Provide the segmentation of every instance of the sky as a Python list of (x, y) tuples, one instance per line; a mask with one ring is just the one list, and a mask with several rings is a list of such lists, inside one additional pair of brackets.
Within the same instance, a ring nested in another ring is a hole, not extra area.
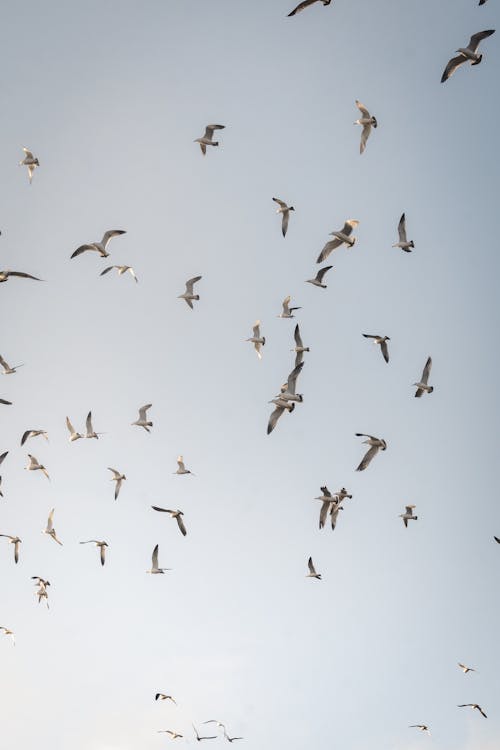
[[(498, 0), (478, 8), (476, 0), (333, 2), (287, 18), (294, 2), (207, 2), (27, 2), (4, 4), (0, 25), (2, 113), (0, 204), (1, 267), (38, 275), (44, 283), (13, 278), (0, 287), (1, 355), (20, 371), (0, 379), (1, 412), (0, 451), (10, 451), (1, 468), (0, 531), (23, 539), (17, 566), (7, 539), (0, 539), (0, 624), (16, 632), (16, 646), (0, 635), (1, 747), (88, 750), (162, 750), (172, 742), (157, 730), (176, 729), (193, 745), (192, 724), (219, 718), (243, 748), (378, 750), (494, 750), (500, 742), (499, 574), (500, 558), (496, 465), (499, 354), (496, 347), (500, 264), (493, 223), (498, 201), (497, 95), (500, 55), (497, 34), (481, 43), (482, 65), (461, 67), (444, 85), (439, 82), (447, 61), (475, 32), (499, 25)], [(309, 350), (298, 383), (305, 400), (266, 435), (272, 399), (293, 367), (293, 330), (297, 321)], [(325, 290), (303, 283), (317, 272), (316, 259), (328, 236), (349, 218), (358, 219), (355, 246), (331, 254)], [(335, 531), (318, 528), (320, 486), (350, 490)], [(109, 244), (109, 259), (88, 252), (70, 261), (71, 252), (112, 228), (127, 231)], [(354, 471), (365, 451), (356, 431), (383, 437), (388, 446), (363, 473)], [(379, 121), (360, 157), (357, 98)], [(100, 439), (68, 442), (66, 415), (81, 432), (90, 408)], [(430, 354), (434, 392), (415, 400), (413, 386)], [(212, 121), (226, 125), (204, 158), (195, 140)], [(415, 249), (410, 255), (392, 247), (403, 211)], [(188, 536), (182, 537), (174, 520), (151, 510), (151, 505), (183, 509)], [(201, 275), (194, 311), (177, 298), (194, 275)], [(49, 610), (34, 597), (33, 574), (50, 580)], [(390, 335), (388, 365), (362, 333)], [(257, 318), (266, 341), (261, 362), (247, 339)], [(20, 162), (26, 145), (41, 161), (31, 184)], [(273, 195), (294, 206), (285, 240)], [(141, 405), (151, 403), (152, 433), (131, 426)], [(98, 275), (109, 264), (133, 265), (140, 283), (128, 276)], [(85, 539), (104, 539), (110, 544), (104, 568), (93, 545), (79, 545)], [(51, 479), (24, 469), (29, 451), (46, 466)], [(51, 508), (62, 548), (42, 534)], [(286, 295), (299, 307), (294, 320), (278, 319)], [(109, 465), (127, 476), (115, 502)], [(147, 576), (156, 543), (165, 576)], [(47, 429), (49, 442), (37, 437), (19, 446), (24, 430)], [(405, 529), (399, 515), (410, 502), (419, 518)], [(179, 453), (196, 476), (174, 476)], [(310, 554), (323, 580), (305, 578)], [(489, 719), (456, 704), (479, 702)], [(172, 694), (178, 703), (154, 701), (156, 691)], [(409, 727), (428, 723), (431, 737)], [(464, 676), (457, 661), (478, 669)]]

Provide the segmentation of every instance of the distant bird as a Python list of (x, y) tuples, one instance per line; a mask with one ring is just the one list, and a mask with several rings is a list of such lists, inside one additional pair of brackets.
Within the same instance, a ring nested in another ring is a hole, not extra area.
[(13, 645), (15, 645), (15, 635), (13, 631), (6, 627), (2, 626), (0, 626), (0, 632), (1, 632), (6, 636), (11, 638)]
[(278, 214), (282, 213), (282, 233), (284, 238), (286, 236), (289, 220), (289, 215), (290, 211), (295, 211), (294, 207), (292, 206), (289, 207), (285, 202), (278, 198), (274, 197), (271, 199), (279, 205), (279, 207), (276, 212)]
[(39, 436), (43, 436), (48, 442), (48, 434), (45, 430), (31, 429), (25, 431), (21, 439), (21, 446), (23, 446), (27, 439)]
[(151, 432), (149, 428), (153, 426), (152, 422), (147, 420), (147, 412), (152, 406), (152, 404), (148, 404), (143, 406), (139, 409), (139, 418), (135, 422), (131, 423), (133, 425), (143, 427), (147, 432)]
[(472, 704), (458, 704), (458, 707), (470, 707), (476, 710), (478, 710), (481, 715), (485, 718), (487, 718), (487, 715), (479, 705), (474, 703), (470, 703)]
[(196, 276), (186, 281), (186, 289), (184, 293), (178, 296), (178, 298), (184, 299), (190, 308), (193, 309), (193, 301), (198, 301), (201, 297), (198, 295), (193, 295), (193, 288), (194, 284), (201, 280), (202, 276)]
[(9, 451), (6, 451), (0, 455), (0, 465), (2, 464), (8, 454)]
[(294, 335), (295, 342), (296, 346), (290, 351), (295, 351), (296, 355), (295, 362), (295, 367), (300, 364), (303, 360), (303, 353), (311, 351), (309, 347), (304, 347), (302, 339), (300, 333), (299, 324), (296, 324)]
[(418, 725), (409, 725), (409, 728), (416, 728), (423, 732), (425, 732), (429, 734), (430, 736), (430, 731), (427, 725), (420, 724)]
[(156, 506), (150, 506), (156, 511), (169, 513), (171, 517), (176, 519), (179, 529), (184, 537), (187, 533), (182, 517), (185, 514), (180, 510), (172, 510), (163, 508)]
[(92, 414), (90, 410), (86, 419), (86, 433), (84, 437), (87, 439), (91, 439), (93, 438), (97, 439), (104, 433), (96, 433), (93, 427), (92, 422)]
[(306, 283), (310, 283), (318, 287), (326, 289), (327, 285), (322, 283), (324, 275), (334, 266), (327, 266), (318, 270), (316, 277), (312, 279), (306, 280)]
[(409, 241), (407, 239), (406, 226), (405, 213), (403, 213), (400, 218), (398, 228), (399, 242), (392, 245), (392, 247), (400, 248), (404, 251), (410, 253), (414, 247), (414, 243), (413, 240)]
[(445, 69), (441, 78), (441, 82), (445, 82), (455, 71), (459, 66), (468, 61), (470, 61), (472, 65), (478, 65), (482, 59), (482, 54), (477, 54), (477, 49), (481, 41), (495, 33), (495, 30), (485, 30), (472, 35), (466, 48), (460, 48), (455, 51), (459, 53), (459, 55), (450, 59)]
[(359, 433), (355, 433), (356, 436), (362, 436), (368, 438), (368, 439), (362, 442), (371, 446), (363, 458), (356, 471), (361, 471), (367, 468), (367, 467), (380, 450), (385, 451), (387, 446), (386, 441), (367, 434)]
[(23, 149), (25, 156), (22, 161), (18, 162), (20, 166), (27, 166), (28, 170), (29, 182), (31, 185), (32, 181), (33, 174), (36, 168), (40, 166), (38, 158), (34, 157), (33, 153), (24, 146)]
[(421, 380), (418, 382), (412, 385), (418, 388), (414, 396), (418, 398), (421, 397), (424, 392), (432, 393), (434, 389), (433, 386), (428, 386), (428, 380), (432, 365), (432, 358), (429, 356), (424, 367), (422, 374)]
[[(288, 17), (293, 16), (298, 13), (320, 0), (304, 0), (292, 10), (288, 15)], [(331, 2), (331, 0), (321, 0), (324, 6), (328, 6)]]
[(190, 474), (193, 476), (195, 476), (190, 470), (186, 469), (182, 455), (177, 456), (177, 465), (178, 465), (177, 469), (174, 473), (179, 475)]
[(101, 565), (104, 566), (105, 562), (105, 549), (109, 546), (106, 541), (92, 540), (84, 541), (80, 542), (80, 544), (94, 543), (96, 547), (100, 547), (100, 557)]
[(158, 733), (165, 733), (169, 734), (172, 740), (174, 740), (178, 738), (183, 738), (183, 735), (172, 730), (158, 730)]
[(12, 402), (0, 398), (0, 404), (5, 405), (12, 405)]
[(283, 300), (282, 307), (282, 313), (280, 313), (279, 318), (291, 318), (296, 317), (292, 314), (296, 310), (301, 309), (301, 307), (288, 307), (291, 300), (291, 296), (289, 295)]
[(359, 100), (356, 100), (356, 105), (363, 116), (354, 122), (354, 124), (362, 125), (362, 129), (360, 145), (360, 155), (364, 152), (368, 138), (371, 132), (372, 126), (377, 129), (377, 120)]
[(113, 477), (111, 481), (115, 481), (116, 482), (114, 494), (114, 499), (117, 499), (122, 485), (122, 481), (126, 480), (126, 476), (115, 469), (108, 467), (108, 470), (113, 473)]
[(44, 281), (39, 278), (24, 272), (19, 272), (7, 270), (0, 270), (0, 283), (7, 282), (10, 277), (15, 277), (26, 278), (39, 281)]
[(319, 580), (321, 580), (321, 574), (318, 574), (315, 569), (312, 559), (312, 557), (309, 557), (308, 561), (308, 565), (309, 573), (305, 576), (308, 577), (315, 578)]
[(50, 480), (48, 473), (45, 467), (39, 463), (37, 459), (32, 455), (28, 453), (28, 457), (30, 460), (28, 464), (25, 468), (25, 470), (34, 471), (39, 470)]
[(381, 351), (384, 359), (388, 364), (389, 360), (389, 354), (387, 344), (391, 337), (385, 336), (365, 334), (362, 334), (364, 337), (372, 339), (374, 344), (380, 345)]
[(241, 737), (230, 737), (224, 729), (224, 738), (231, 743), (234, 741), (238, 740), (242, 740), (245, 738)]
[(4, 375), (14, 374), (18, 368), (24, 366), (23, 364), (17, 365), (13, 367), (12, 367), (5, 361), (1, 355), (0, 356), (0, 365), (2, 366)]
[(296, 394), (296, 383), (298, 376), (303, 368), (304, 362), (301, 362), (292, 370), (288, 377), (286, 385), (282, 389), (277, 398), (287, 401), (293, 401), (302, 402), (303, 398), (302, 394)]
[(409, 526), (408, 525), (408, 521), (411, 520), (417, 520), (419, 516), (413, 515), (413, 511), (416, 506), (414, 505), (406, 505), (405, 508), (405, 512), (404, 514), (400, 514), (400, 516), (403, 520), (405, 527)]
[(36, 585), (38, 586), (37, 590), (35, 594), (38, 598), (38, 603), (39, 605), (44, 598), (47, 608), (49, 610), (48, 595), (47, 587), (50, 587), (50, 582), (38, 576), (31, 576), (31, 578), (37, 582)]
[(53, 526), (53, 518), (55, 509), (53, 508), (50, 512), (48, 517), (46, 529), (41, 532), (48, 535), (57, 543), (61, 546), (64, 544), (57, 538), (56, 531)]
[(126, 230), (109, 230), (104, 233), (101, 242), (97, 241), (79, 246), (71, 255), (71, 260), (86, 251), (94, 251), (99, 253), (102, 258), (108, 257), (107, 246), (112, 238), (125, 234)]
[(5, 534), (0, 534), (0, 537), (8, 538), (10, 541), (9, 543), (14, 545), (14, 560), (17, 565), (19, 558), (19, 546), (22, 541), (18, 536), (14, 536)]
[(155, 697), (155, 701), (162, 700), (169, 700), (175, 704), (176, 706), (177, 704), (175, 700), (172, 696), (161, 693), (156, 693)]
[(461, 663), (458, 663), (459, 668), (463, 671), (464, 674), (466, 674), (470, 672), (476, 672), (476, 669), (468, 667), (465, 665)]
[(103, 270), (100, 274), (100, 276), (107, 274), (110, 270), (117, 269), (119, 275), (123, 275), (128, 271), (133, 278), (134, 278), (135, 282), (139, 282), (136, 276), (133, 268), (127, 265), (112, 265)]
[(145, 572), (152, 574), (164, 574), (165, 571), (172, 570), (165, 568), (159, 568), (158, 563), (158, 555), (159, 545), (157, 544), (154, 548), (152, 555), (152, 568)]
[(253, 336), (245, 340), (253, 343), (256, 352), (259, 359), (263, 358), (260, 351), (262, 345), (263, 347), (266, 341), (265, 337), (261, 336), (260, 331), (260, 320), (257, 320), (253, 327)]
[(198, 741), (213, 739), (215, 739), (218, 737), (216, 736), (200, 736), (196, 728), (193, 723), (192, 725), (195, 732), (197, 742)]
[(71, 422), (67, 416), (66, 417), (66, 425), (68, 430), (70, 434), (69, 441), (73, 442), (84, 437), (80, 432), (76, 432)]
[(274, 429), (279, 419), (286, 410), (290, 413), (294, 410), (295, 406), (294, 402), (291, 403), (286, 400), (281, 399), (278, 397), (268, 403), (275, 403), (275, 409), (271, 414), (268, 423), (267, 430), (267, 434), (270, 434)]
[(195, 142), (199, 143), (202, 154), (205, 155), (206, 153), (206, 146), (219, 146), (219, 141), (213, 141), (213, 134), (215, 130), (221, 130), (225, 128), (225, 125), (215, 124), (211, 124), (206, 126), (204, 135), (202, 137), (195, 139), (194, 143)]
[(355, 244), (357, 238), (351, 237), (352, 231), (358, 226), (359, 221), (351, 219), (348, 219), (340, 231), (331, 232), (330, 235), (336, 238), (326, 243), (318, 257), (316, 262), (321, 263), (326, 260), (330, 253), (345, 244), (350, 248)]

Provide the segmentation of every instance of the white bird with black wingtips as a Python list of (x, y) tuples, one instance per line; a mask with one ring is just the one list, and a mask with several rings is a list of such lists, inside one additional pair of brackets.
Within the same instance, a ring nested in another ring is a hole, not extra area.
[(355, 124), (362, 126), (362, 129), (360, 145), (360, 154), (362, 154), (366, 148), (366, 144), (371, 132), (372, 127), (377, 128), (378, 124), (377, 120), (359, 100), (356, 100), (356, 107), (360, 110), (362, 117), (355, 121)]
[(274, 197), (273, 196), (272, 200), (277, 203), (279, 207), (276, 211), (277, 214), (282, 214), (282, 233), (284, 238), (286, 236), (289, 220), (289, 215), (290, 211), (295, 211), (294, 207), (292, 206), (289, 207), (285, 202), (278, 198)]
[(107, 248), (111, 239), (118, 236), (125, 234), (126, 230), (107, 230), (104, 234), (101, 240), (79, 246), (71, 255), (71, 259), (76, 257), (87, 251), (99, 252), (100, 257), (105, 258), (109, 256), (109, 252), (107, 252)]
[(46, 528), (41, 532), (51, 537), (55, 542), (61, 546), (63, 546), (63, 544), (57, 537), (56, 531), (53, 525), (53, 521), (54, 513), (55, 509), (53, 508), (50, 512), (48, 518)]
[(407, 238), (405, 213), (403, 213), (400, 218), (398, 226), (398, 231), (399, 241), (391, 246), (396, 247), (401, 249), (405, 252), (410, 253), (414, 247), (414, 243), (412, 239), (410, 242)]

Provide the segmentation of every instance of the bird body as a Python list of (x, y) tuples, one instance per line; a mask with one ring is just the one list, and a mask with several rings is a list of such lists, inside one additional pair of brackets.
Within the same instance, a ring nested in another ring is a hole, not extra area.
[(299, 324), (297, 324), (295, 328), (294, 333), (295, 347), (290, 351), (294, 351), (296, 353), (295, 364), (296, 368), (303, 360), (303, 354), (310, 351), (310, 347), (304, 347), (299, 328)]
[(174, 518), (177, 522), (179, 529), (183, 536), (186, 536), (187, 532), (182, 517), (185, 514), (180, 510), (171, 510), (156, 506), (151, 506), (153, 510), (160, 512), (164, 512), (170, 514), (171, 518)]
[(254, 347), (258, 357), (260, 359), (262, 358), (261, 347), (265, 345), (266, 339), (260, 333), (260, 320), (257, 320), (253, 327), (253, 336), (245, 340), (254, 344)]
[(9, 538), (9, 543), (14, 545), (14, 560), (17, 565), (19, 558), (19, 545), (23, 542), (18, 536), (14, 536), (5, 534), (0, 534), (0, 537)]
[(401, 514), (400, 513), (400, 517), (404, 520), (403, 521), (406, 528), (408, 525), (408, 521), (411, 520), (417, 520), (419, 516), (413, 515), (413, 511), (416, 506), (414, 505), (409, 505), (405, 506), (405, 513)]
[(458, 707), (470, 707), (475, 710), (476, 710), (485, 718), (487, 718), (487, 715), (479, 705), (474, 703), (469, 703), (471, 704), (458, 704)]
[(430, 373), (432, 365), (432, 358), (428, 357), (422, 373), (422, 376), (419, 382), (413, 384), (414, 387), (418, 387), (414, 397), (418, 398), (422, 396), (424, 392), (433, 393), (434, 387), (428, 385), (428, 380)]
[(289, 220), (290, 211), (295, 211), (294, 207), (292, 206), (289, 207), (285, 202), (278, 198), (274, 197), (273, 196), (272, 200), (277, 203), (279, 207), (276, 211), (277, 214), (282, 214), (282, 233), (284, 238), (286, 236)]
[(373, 340), (373, 343), (379, 345), (381, 348), (382, 355), (386, 363), (390, 362), (389, 361), (389, 354), (387, 344), (386, 342), (390, 340), (390, 337), (386, 336), (375, 335), (367, 334), (362, 334), (365, 338), (369, 338)]
[(191, 474), (192, 476), (196, 476), (188, 469), (186, 469), (182, 455), (177, 456), (177, 470), (173, 473), (180, 475)]
[(28, 464), (25, 468), (25, 470), (34, 471), (39, 470), (50, 480), (48, 473), (45, 467), (39, 463), (37, 459), (32, 455), (28, 453), (28, 458), (30, 459)]
[(191, 278), (185, 284), (186, 288), (184, 293), (178, 296), (178, 298), (184, 299), (190, 308), (193, 309), (193, 301), (198, 301), (201, 296), (193, 294), (193, 290), (194, 284), (201, 280), (202, 275)]
[(83, 438), (83, 435), (75, 430), (71, 422), (67, 416), (66, 418), (66, 425), (69, 432), (70, 433), (69, 442), (73, 442), (79, 439)]
[(291, 296), (289, 295), (283, 300), (282, 307), (282, 311), (278, 317), (287, 319), (295, 317), (292, 313), (296, 310), (301, 309), (301, 307), (288, 307), (291, 300)]
[(139, 409), (139, 419), (132, 423), (130, 423), (134, 426), (139, 426), (144, 428), (147, 432), (151, 432), (149, 428), (153, 426), (153, 423), (147, 419), (147, 412), (152, 406), (152, 404), (148, 404), (143, 406)]
[(104, 234), (101, 240), (79, 246), (71, 255), (71, 259), (76, 257), (87, 251), (99, 252), (100, 257), (105, 258), (109, 256), (109, 252), (107, 252), (107, 246), (112, 238), (125, 234), (126, 230), (107, 230)]
[(108, 470), (113, 473), (113, 477), (111, 481), (116, 481), (114, 496), (115, 501), (117, 499), (121, 488), (122, 482), (126, 480), (126, 476), (120, 472), (108, 466)]
[(308, 562), (308, 567), (309, 571), (306, 577), (309, 577), (321, 580), (321, 574), (317, 573), (314, 566), (312, 559), (312, 557), (309, 557)]
[(50, 512), (48, 517), (46, 529), (41, 532), (48, 535), (57, 543), (58, 543), (61, 547), (63, 543), (57, 538), (56, 531), (53, 526), (53, 518), (55, 509), (53, 508)]
[(475, 672), (476, 670), (477, 669), (471, 668), (461, 663), (458, 663), (459, 668), (466, 674), (470, 672)]
[(326, 260), (330, 253), (345, 244), (349, 247), (351, 247), (356, 243), (356, 238), (351, 236), (353, 230), (358, 226), (359, 222), (358, 220), (348, 219), (340, 231), (331, 232), (330, 235), (336, 238), (326, 243), (318, 257), (316, 262), (321, 263)]
[(414, 243), (412, 239), (410, 242), (407, 238), (405, 213), (403, 213), (400, 218), (398, 226), (398, 233), (399, 239), (398, 243), (393, 244), (392, 247), (396, 247), (401, 249), (406, 252), (411, 252), (414, 247)]
[(25, 147), (22, 148), (26, 156), (19, 163), (20, 166), (27, 166), (28, 170), (29, 182), (31, 185), (34, 171), (35, 171), (36, 167), (39, 167), (39, 162), (38, 158), (34, 157), (33, 153)]
[(159, 545), (157, 544), (154, 548), (152, 555), (152, 565), (151, 569), (145, 572), (152, 574), (164, 574), (165, 571), (172, 570), (165, 568), (160, 568), (158, 562), (158, 557)]
[(477, 52), (478, 47), (481, 41), (495, 33), (495, 30), (491, 29), (473, 34), (470, 38), (468, 46), (464, 48), (460, 48), (455, 51), (459, 53), (456, 57), (450, 59), (446, 66), (441, 78), (442, 83), (446, 81), (455, 71), (459, 67), (463, 64), (468, 61), (473, 65), (478, 65), (482, 59), (482, 55)]
[(311, 284), (321, 288), (326, 289), (327, 285), (322, 283), (324, 275), (333, 267), (331, 266), (327, 266), (318, 270), (316, 277), (312, 279), (306, 280), (306, 283), (311, 283)]
[(211, 124), (206, 126), (204, 135), (202, 137), (195, 139), (194, 143), (195, 142), (199, 143), (202, 154), (206, 156), (206, 146), (212, 146), (216, 147), (219, 146), (219, 142), (213, 140), (213, 134), (215, 130), (221, 130), (225, 128), (225, 125), (215, 124)]
[(331, 2), (331, 0), (302, 0), (288, 15), (288, 17), (291, 17), (302, 11), (316, 2), (321, 1), (324, 6), (328, 6)]
[(123, 275), (128, 271), (133, 278), (134, 278), (135, 282), (139, 282), (136, 276), (133, 268), (127, 265), (113, 265), (104, 269), (100, 274), (100, 276), (104, 275), (114, 269), (117, 269), (119, 275)]
[(48, 434), (45, 430), (31, 429), (25, 431), (21, 439), (21, 446), (23, 446), (27, 439), (39, 436), (43, 436), (48, 442)]
[(377, 120), (359, 100), (356, 100), (356, 107), (360, 110), (362, 117), (355, 121), (355, 124), (362, 126), (362, 129), (360, 145), (360, 155), (364, 152), (368, 138), (371, 132), (372, 127), (377, 128), (378, 124)]
[(355, 471), (361, 471), (365, 469), (380, 450), (385, 451), (387, 446), (386, 441), (363, 433), (356, 433), (355, 436), (362, 436), (368, 439), (362, 442), (371, 446)]

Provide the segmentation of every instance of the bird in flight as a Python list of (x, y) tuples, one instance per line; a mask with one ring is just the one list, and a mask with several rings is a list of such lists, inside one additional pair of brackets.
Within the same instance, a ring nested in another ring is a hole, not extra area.
[(350, 248), (355, 244), (357, 238), (351, 237), (352, 231), (358, 226), (359, 221), (351, 219), (347, 219), (340, 231), (331, 232), (330, 235), (336, 238), (326, 243), (318, 257), (316, 262), (321, 263), (326, 260), (330, 253), (345, 244)]
[(298, 376), (303, 368), (304, 362), (302, 362), (296, 365), (288, 377), (287, 383), (283, 385), (280, 394), (276, 397), (285, 401), (293, 401), (302, 402), (303, 398), (302, 394), (296, 394), (296, 383)]
[(104, 433), (96, 433), (93, 427), (92, 422), (92, 414), (90, 410), (86, 419), (86, 433), (84, 437), (87, 439), (91, 439), (93, 438), (97, 439)]
[(152, 565), (151, 569), (145, 572), (152, 574), (164, 574), (165, 570), (172, 570), (165, 568), (159, 568), (158, 563), (158, 557), (159, 545), (157, 544), (154, 548), (152, 555)]
[(362, 443), (368, 444), (370, 447), (357, 468), (356, 471), (361, 471), (367, 468), (367, 467), (380, 450), (385, 451), (387, 446), (386, 441), (367, 434), (359, 433), (355, 433), (356, 436), (361, 436), (369, 438)]
[(424, 367), (422, 374), (421, 380), (418, 382), (413, 384), (413, 386), (418, 388), (415, 394), (415, 397), (418, 398), (422, 396), (424, 392), (432, 393), (434, 389), (433, 386), (428, 386), (428, 380), (432, 365), (432, 358), (429, 356)]
[(279, 419), (286, 410), (290, 413), (294, 410), (295, 406), (294, 402), (291, 403), (278, 397), (268, 402), (275, 404), (275, 409), (271, 414), (268, 423), (267, 430), (267, 434), (270, 434), (274, 429)]
[(5, 534), (0, 534), (0, 537), (8, 538), (10, 540), (9, 544), (10, 543), (14, 545), (14, 560), (17, 565), (19, 558), (19, 545), (23, 542), (18, 536), (14, 536)]
[(323, 282), (323, 278), (328, 271), (333, 267), (331, 266), (327, 266), (318, 270), (316, 277), (312, 279), (306, 280), (306, 283), (310, 283), (318, 287), (325, 289), (327, 288), (327, 285), (322, 283)]
[(0, 356), (0, 365), (1, 365), (3, 369), (3, 373), (1, 374), (7, 375), (14, 374), (17, 370), (20, 367), (24, 366), (23, 364), (17, 365), (13, 367), (12, 367), (5, 361), (1, 355)]
[(466, 674), (470, 672), (476, 672), (476, 669), (472, 668), (469, 667), (461, 663), (458, 663), (459, 668), (463, 671), (464, 674)]
[(253, 336), (245, 340), (253, 343), (256, 352), (259, 359), (262, 359), (261, 347), (265, 345), (266, 338), (260, 335), (260, 320), (257, 320), (253, 327)]
[(401, 514), (400, 513), (400, 517), (404, 520), (403, 521), (406, 528), (408, 525), (408, 521), (411, 520), (417, 520), (419, 516), (413, 515), (413, 511), (416, 506), (414, 505), (406, 505), (405, 508), (405, 513)]
[(4, 626), (0, 626), (0, 632), (1, 632), (6, 636), (11, 638), (13, 645), (15, 645), (15, 636), (14, 632), (10, 629)]
[(0, 399), (0, 404), (5, 405), (12, 405), (12, 402), (8, 401), (4, 399)]
[(425, 732), (430, 735), (430, 731), (428, 726), (424, 724), (420, 724), (416, 725), (409, 725), (409, 728), (416, 728), (423, 732)]
[(362, 116), (362, 117), (355, 121), (355, 124), (362, 126), (362, 130), (360, 144), (360, 154), (362, 154), (366, 148), (366, 144), (371, 132), (372, 127), (377, 128), (378, 124), (376, 118), (370, 114), (367, 108), (358, 100), (354, 101)]
[(175, 704), (176, 706), (177, 704), (175, 700), (172, 696), (161, 693), (156, 693), (155, 697), (155, 701), (162, 700), (169, 700)]
[(45, 467), (39, 463), (37, 459), (32, 455), (28, 453), (28, 457), (30, 460), (28, 464), (25, 468), (25, 470), (34, 471), (39, 470), (50, 480), (48, 473)]
[(288, 17), (293, 16), (302, 11), (316, 2), (321, 1), (323, 4), (323, 6), (328, 6), (331, 2), (331, 0), (304, 0), (298, 4), (288, 15)]
[(317, 578), (315, 579), (321, 580), (321, 574), (317, 573), (314, 566), (312, 559), (312, 557), (309, 557), (308, 562), (308, 566), (309, 572), (306, 576), (306, 577)]
[(381, 349), (382, 355), (386, 363), (390, 362), (389, 361), (389, 354), (387, 345), (387, 341), (389, 341), (391, 337), (385, 336), (366, 334), (362, 334), (364, 337), (372, 339), (374, 344), (379, 345)]
[(21, 439), (21, 446), (23, 446), (27, 439), (39, 436), (43, 436), (48, 442), (48, 434), (45, 430), (31, 429), (25, 431)]
[(401, 216), (398, 226), (398, 233), (399, 239), (398, 243), (393, 244), (392, 247), (400, 248), (407, 253), (411, 252), (414, 247), (414, 244), (413, 240), (409, 241), (407, 240), (406, 225), (405, 212)]
[(105, 549), (109, 546), (106, 541), (92, 540), (83, 541), (79, 544), (86, 544), (91, 543), (95, 544), (95, 546), (100, 548), (100, 556), (101, 566), (104, 566), (105, 562)]
[[(333, 496), (326, 485), (320, 488), (323, 495), (313, 498), (322, 501), (322, 506), (320, 510), (319, 525), (319, 529), (321, 529), (325, 526), (329, 511), (330, 512), (331, 518), (331, 526), (334, 531), (339, 511), (344, 509), (340, 504), (339, 496), (337, 495)], [(351, 495), (345, 495), (342, 497), (352, 497)]]
[(277, 203), (279, 207), (276, 211), (277, 214), (282, 214), (282, 233), (284, 238), (286, 236), (289, 220), (289, 215), (290, 211), (295, 211), (294, 207), (292, 206), (289, 207), (285, 202), (278, 198), (274, 197), (273, 196), (272, 200)]
[(180, 475), (189, 474), (193, 476), (195, 476), (190, 470), (186, 469), (182, 455), (179, 455), (177, 459), (177, 466), (178, 464), (177, 470), (172, 473)]
[(470, 61), (471, 65), (477, 65), (481, 62), (483, 55), (476, 52), (481, 41), (495, 33), (495, 30), (490, 29), (473, 34), (470, 39), (468, 46), (464, 48), (460, 48), (455, 51), (459, 53), (456, 57), (450, 59), (446, 66), (441, 78), (441, 82), (445, 82), (455, 71), (458, 67), (468, 61)]
[(201, 296), (193, 294), (193, 290), (194, 284), (201, 280), (202, 276), (196, 276), (186, 281), (185, 286), (186, 288), (184, 293), (178, 296), (178, 298), (184, 299), (190, 308), (193, 309), (193, 301), (198, 301)]
[(24, 272), (20, 272), (8, 270), (0, 270), (0, 283), (7, 282), (10, 277), (15, 277), (26, 278), (39, 281), (44, 281), (39, 278)]
[(126, 476), (115, 469), (108, 467), (108, 470), (113, 473), (113, 478), (110, 480), (116, 482), (114, 494), (114, 499), (117, 499), (122, 485), (122, 481), (126, 480)]
[(238, 740), (242, 740), (245, 738), (241, 737), (231, 737), (229, 736), (224, 727), (224, 738), (231, 743), (234, 741)]
[(104, 275), (114, 269), (117, 269), (119, 275), (123, 275), (128, 271), (133, 278), (134, 278), (135, 282), (139, 282), (136, 276), (133, 268), (127, 265), (112, 265), (103, 270), (100, 274), (100, 276)]
[(32, 181), (33, 174), (36, 168), (40, 166), (38, 158), (34, 157), (33, 153), (24, 146), (23, 149), (25, 156), (22, 161), (18, 162), (20, 166), (27, 166), (28, 170), (29, 182), (31, 185)]
[(171, 510), (156, 506), (150, 506), (156, 511), (169, 513), (171, 517), (176, 519), (179, 529), (184, 537), (187, 533), (182, 517), (185, 514), (180, 510)]
[(225, 128), (225, 125), (215, 124), (211, 124), (206, 126), (204, 135), (202, 137), (195, 139), (194, 143), (195, 142), (199, 143), (202, 154), (206, 156), (206, 146), (219, 146), (219, 141), (213, 141), (213, 134), (215, 130), (221, 130)]
[(471, 704), (458, 704), (458, 707), (471, 707), (471, 708), (476, 710), (485, 718), (487, 718), (487, 715), (479, 705), (474, 703), (469, 703)]
[(149, 428), (153, 426), (152, 422), (147, 420), (147, 412), (152, 406), (152, 404), (148, 404), (143, 406), (139, 409), (139, 418), (135, 422), (131, 423), (133, 425), (143, 427), (147, 432), (151, 432)]
[(303, 360), (303, 353), (311, 351), (309, 347), (304, 347), (299, 328), (299, 324), (296, 325), (294, 332), (294, 338), (296, 346), (292, 349), (296, 354), (295, 363), (295, 367), (300, 364)]
[(108, 257), (107, 246), (112, 238), (125, 234), (126, 230), (108, 230), (103, 235), (101, 241), (97, 241), (79, 246), (71, 255), (71, 259), (76, 257), (87, 251), (94, 251), (99, 253), (102, 258)]
[(57, 537), (56, 531), (53, 526), (53, 518), (55, 509), (53, 508), (50, 512), (48, 517), (46, 529), (41, 532), (50, 536), (57, 543), (61, 546), (63, 546), (63, 544)]
[(178, 738), (183, 738), (183, 735), (179, 733), (172, 730), (157, 730), (159, 734), (160, 733), (165, 733), (169, 734), (171, 739), (174, 740)]
[(47, 608), (49, 610), (48, 595), (47, 587), (50, 586), (50, 582), (38, 576), (32, 576), (31, 578), (36, 581), (37, 590), (34, 595), (38, 597), (38, 603), (40, 604), (43, 598), (45, 600)]
[(295, 317), (292, 313), (296, 310), (301, 309), (301, 307), (288, 307), (291, 300), (291, 296), (289, 295), (283, 300), (282, 307), (282, 311), (278, 317), (281, 318), (291, 318)]
[(83, 438), (83, 435), (75, 430), (71, 422), (67, 416), (66, 417), (66, 425), (69, 432), (70, 433), (69, 442), (73, 442), (79, 439)]

